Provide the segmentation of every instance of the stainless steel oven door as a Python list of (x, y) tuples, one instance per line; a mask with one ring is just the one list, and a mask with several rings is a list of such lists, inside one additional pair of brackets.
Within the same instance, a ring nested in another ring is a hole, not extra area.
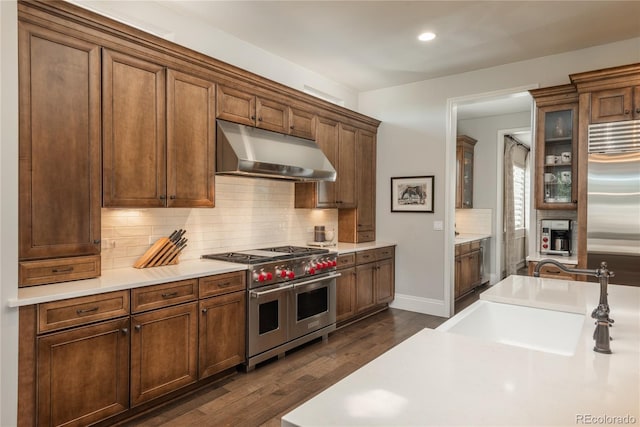
[(328, 276), (316, 278), (299, 282), (293, 285), (293, 290), (291, 293), (290, 339), (295, 339), (334, 323), (336, 322), (336, 278), (340, 276), (340, 273), (333, 273)]
[(294, 286), (290, 284), (270, 286), (249, 291), (248, 322), (248, 351), (250, 357), (256, 355), (285, 343), (288, 341), (288, 328), (289, 294)]

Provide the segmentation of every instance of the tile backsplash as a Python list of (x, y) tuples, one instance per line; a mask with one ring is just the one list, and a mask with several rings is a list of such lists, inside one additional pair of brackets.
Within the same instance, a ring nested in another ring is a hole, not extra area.
[(294, 209), (294, 182), (286, 181), (226, 176), (216, 176), (215, 185), (216, 208), (102, 209), (102, 249), (101, 258), (103, 270), (125, 267), (130, 267), (157, 239), (167, 236), (177, 229), (186, 229), (187, 246), (180, 255), (180, 260), (198, 259), (202, 254), (289, 244), (304, 244), (313, 240), (313, 227), (318, 224), (334, 228), (337, 237), (338, 209)]
[(456, 209), (456, 217), (455, 215), (456, 224), (455, 228), (458, 233), (465, 234), (492, 234), (492, 209), (477, 209)]

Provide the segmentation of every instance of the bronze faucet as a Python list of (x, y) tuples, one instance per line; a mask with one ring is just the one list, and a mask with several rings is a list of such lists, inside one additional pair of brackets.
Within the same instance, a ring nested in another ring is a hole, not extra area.
[(594, 351), (601, 353), (611, 354), (609, 328), (614, 322), (609, 316), (610, 309), (608, 303), (607, 292), (608, 283), (610, 277), (615, 277), (614, 272), (607, 269), (607, 263), (603, 261), (598, 269), (591, 270), (587, 269), (577, 269), (569, 268), (562, 264), (552, 259), (542, 259), (536, 266), (533, 275), (535, 277), (539, 277), (541, 267), (546, 264), (552, 264), (562, 271), (572, 274), (581, 274), (594, 276), (599, 279), (600, 287), (599, 305), (592, 311), (591, 317), (596, 319), (596, 328), (593, 335), (595, 342)]

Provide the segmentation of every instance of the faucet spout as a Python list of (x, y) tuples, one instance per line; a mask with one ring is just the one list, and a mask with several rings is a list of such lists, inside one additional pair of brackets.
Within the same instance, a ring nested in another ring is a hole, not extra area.
[(533, 273), (533, 277), (540, 277), (540, 270), (543, 265), (550, 264), (567, 273), (595, 276), (599, 279), (600, 289), (599, 303), (590, 316), (596, 320), (596, 328), (594, 332), (594, 340), (597, 341), (593, 350), (600, 353), (611, 354), (609, 328), (615, 321), (609, 317), (610, 309), (608, 303), (608, 286), (609, 278), (615, 276), (614, 272), (608, 270), (606, 262), (601, 262), (600, 267), (593, 270), (585, 269), (569, 268), (562, 264), (552, 259), (542, 259), (536, 266)]

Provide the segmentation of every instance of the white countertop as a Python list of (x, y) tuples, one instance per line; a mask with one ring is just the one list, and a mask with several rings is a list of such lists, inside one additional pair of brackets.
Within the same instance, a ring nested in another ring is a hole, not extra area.
[(478, 234), (462, 233), (456, 236), (455, 237), (455, 244), (457, 245), (485, 239), (489, 238), (492, 236), (489, 234)]
[(538, 262), (544, 259), (552, 259), (558, 262), (563, 264), (572, 266), (576, 266), (578, 263), (577, 255), (573, 254), (569, 256), (553, 255), (540, 254), (539, 252), (534, 252), (536, 253), (531, 254), (526, 257), (526, 261)]
[(613, 355), (600, 354), (593, 351), (594, 322), (589, 315), (598, 302), (599, 286), (593, 283), (511, 276), (481, 295), (482, 299), (539, 307), (565, 308), (587, 314), (574, 356), (566, 356), (512, 346), (443, 331), (424, 329), (281, 418), (283, 426), (354, 426), (501, 425), (505, 426), (526, 425), (580, 425), (579, 417), (633, 417), (638, 424), (640, 419), (640, 288), (625, 286), (609, 286), (609, 302), (615, 323), (611, 330)]
[[(8, 300), (9, 307), (17, 307), (71, 298), (98, 294), (120, 290), (131, 289), (139, 287), (237, 271), (247, 270), (247, 265), (227, 262), (203, 259), (183, 261), (176, 265), (138, 269), (132, 267), (116, 269), (104, 270), (101, 276), (96, 278), (20, 288), (18, 292), (18, 297)], [(395, 243), (377, 241), (357, 244), (339, 243), (332, 247), (324, 247), (329, 250), (340, 254), (391, 246), (395, 246)]]
[(340, 254), (344, 254), (354, 252), (366, 250), (392, 246), (396, 246), (396, 243), (387, 242), (383, 241), (372, 241), (374, 242), (358, 243), (348, 243), (338, 242), (336, 246), (332, 250), (336, 251)]
[(176, 265), (138, 269), (132, 267), (108, 270), (103, 271), (101, 276), (97, 278), (21, 288), (18, 291), (18, 298), (8, 300), (9, 307), (16, 307), (83, 296), (92, 295), (114, 291), (128, 289), (157, 284), (237, 271), (246, 270), (246, 265), (213, 260), (199, 259), (195, 260), (183, 261)]

